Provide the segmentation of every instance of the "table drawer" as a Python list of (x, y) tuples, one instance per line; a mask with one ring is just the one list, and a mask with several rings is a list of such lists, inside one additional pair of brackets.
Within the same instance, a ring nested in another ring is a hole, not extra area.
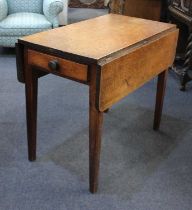
[(32, 50), (28, 50), (28, 64), (38, 67), (42, 68), (51, 73), (54, 73), (60, 75), (58, 76), (68, 77), (72, 79), (81, 81), (86, 82), (87, 82), (88, 78), (87, 79), (88, 71), (88, 66), (86, 65), (81, 64), (68, 60), (60, 58), (50, 55), (42, 53)]

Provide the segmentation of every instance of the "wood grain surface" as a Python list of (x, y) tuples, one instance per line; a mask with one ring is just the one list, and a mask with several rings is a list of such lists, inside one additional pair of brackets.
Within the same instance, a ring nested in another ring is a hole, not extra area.
[[(69, 60), (64, 59), (49, 55), (32, 50), (28, 50), (28, 64), (34, 66), (41, 68), (42, 68), (46, 71), (50, 72), (51, 73), (57, 74), (64, 77), (68, 77), (72, 79), (86, 82), (88, 79), (88, 66), (81, 64), (73, 62)], [(59, 68), (57, 71), (53, 71), (48, 65), (50, 61), (57, 61), (59, 66)]]
[(104, 111), (118, 101), (130, 93), (137, 89), (145, 83), (172, 65), (174, 59), (176, 48), (178, 36), (178, 29), (156, 40), (134, 50), (134, 51), (114, 60), (106, 64), (101, 67), (100, 80), (98, 95), (98, 100), (99, 104), (97, 106), (100, 111)]
[(160, 20), (161, 14), (162, 2), (166, 0), (125, 0), (125, 2), (123, 14), (126, 15), (136, 17), (153, 20), (159, 21)]
[(119, 51), (125, 48), (130, 48), (137, 43), (143, 42), (145, 40), (157, 35), (157, 34), (164, 33), (175, 28), (176, 26), (171, 24), (163, 23), (147, 20), (125, 16), (114, 14), (110, 14), (102, 16), (96, 18), (55, 29), (39, 33), (29, 36), (23, 38), (19, 40), (20, 43), (24, 43), (26, 46), (30, 45), (35, 47), (39, 46), (39, 49), (51, 49), (52, 52), (56, 51), (68, 53), (73, 55), (92, 59), (96, 61)]

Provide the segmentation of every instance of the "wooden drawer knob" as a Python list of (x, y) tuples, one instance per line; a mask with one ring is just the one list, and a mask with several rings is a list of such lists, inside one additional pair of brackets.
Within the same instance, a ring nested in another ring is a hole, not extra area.
[(49, 62), (48, 65), (50, 69), (54, 71), (58, 71), (59, 69), (59, 62), (57, 60), (53, 60)]

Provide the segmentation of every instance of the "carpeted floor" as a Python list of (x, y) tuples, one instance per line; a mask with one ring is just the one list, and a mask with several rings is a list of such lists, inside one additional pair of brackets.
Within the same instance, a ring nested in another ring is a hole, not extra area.
[(38, 157), (36, 162), (32, 163), (27, 161), (27, 150), (25, 116), (25, 108), (24, 85), (17, 82), (16, 77), (15, 56), (13, 50), (8, 49), (0, 50), (0, 145), (0, 210), (7, 210), (192, 210), (192, 202), (192, 113), (191, 109), (192, 101), (192, 83), (186, 92), (180, 92), (178, 88), (178, 82), (174, 75), (169, 74), (167, 92), (164, 107), (164, 112), (160, 132), (153, 132), (152, 126), (156, 84), (156, 80), (152, 81), (114, 106), (109, 113), (105, 115), (103, 134), (99, 191), (96, 195), (89, 194), (88, 188), (88, 87), (65, 79), (50, 75), (40, 79), (39, 84), (38, 151)]
[(103, 15), (108, 13), (108, 10), (106, 9), (88, 9), (78, 8), (80, 9), (72, 8), (68, 8), (68, 13), (69, 11), (68, 18), (68, 22), (69, 24), (77, 22), (88, 19)]

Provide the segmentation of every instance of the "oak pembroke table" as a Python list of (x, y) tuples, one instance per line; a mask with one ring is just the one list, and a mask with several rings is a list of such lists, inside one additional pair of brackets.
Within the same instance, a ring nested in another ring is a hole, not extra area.
[(153, 129), (158, 130), (160, 124), (166, 81), (167, 69), (172, 65), (175, 54), (178, 36), (178, 30), (175, 25), (119, 15), (110, 14), (55, 29), (21, 38), (16, 45), (18, 76), (19, 81), (25, 83), (26, 91), (27, 124), (28, 144), (28, 156), (30, 161), (36, 160), (36, 138), (38, 78), (50, 73), (90, 86), (89, 87), (89, 174), (90, 192), (95, 193), (98, 187), (99, 161), (101, 142), (101, 134), (103, 118), (103, 113), (107, 110), (114, 104), (153, 78), (158, 75), (156, 103)]

